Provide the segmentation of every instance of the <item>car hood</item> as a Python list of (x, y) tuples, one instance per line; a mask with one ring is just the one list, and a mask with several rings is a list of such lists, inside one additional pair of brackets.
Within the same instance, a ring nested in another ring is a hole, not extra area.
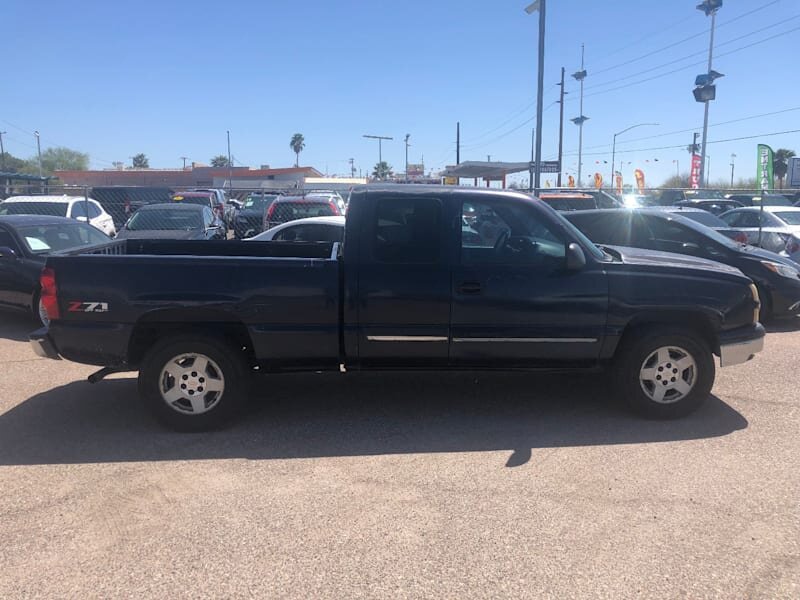
[(140, 230), (132, 231), (125, 229), (118, 233), (116, 239), (168, 239), (181, 240), (202, 239), (203, 235), (201, 230)]
[(713, 273), (744, 276), (739, 269), (722, 263), (686, 255), (628, 247), (602, 245), (620, 255), (622, 262), (627, 265), (638, 265), (657, 268), (685, 268)]
[(796, 262), (788, 258), (774, 252), (769, 251), (759, 247), (748, 245), (746, 246), (741, 246), (739, 250), (740, 254), (747, 258), (755, 260), (763, 260), (783, 264), (795, 268), (800, 267)]

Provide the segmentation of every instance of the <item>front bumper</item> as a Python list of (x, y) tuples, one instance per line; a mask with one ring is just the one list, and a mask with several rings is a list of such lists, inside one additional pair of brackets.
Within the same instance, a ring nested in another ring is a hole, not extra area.
[(45, 358), (60, 360), (60, 356), (48, 334), (47, 328), (42, 328), (30, 334), (29, 339), (32, 348), (36, 355)]
[(721, 333), (719, 337), (720, 347), (720, 367), (726, 367), (736, 365), (749, 361), (764, 348), (765, 329), (760, 323)]

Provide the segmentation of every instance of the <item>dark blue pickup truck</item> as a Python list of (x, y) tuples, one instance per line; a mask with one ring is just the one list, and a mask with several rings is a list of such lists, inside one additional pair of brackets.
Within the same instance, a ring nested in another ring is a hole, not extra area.
[(42, 275), (42, 301), (51, 325), (31, 335), (32, 345), (39, 355), (104, 366), (90, 379), (94, 382), (113, 371), (139, 370), (140, 396), (161, 420), (178, 429), (198, 430), (217, 426), (232, 417), (246, 400), (251, 371), (431, 369), (610, 369), (619, 395), (646, 417), (671, 418), (689, 413), (709, 395), (715, 376), (715, 353), (723, 367), (747, 361), (763, 348), (764, 328), (758, 323), (759, 299), (755, 286), (736, 269), (698, 258), (643, 250), (595, 246), (566, 220), (542, 202), (514, 192), (428, 186), (368, 186), (352, 191), (343, 244), (266, 242), (127, 240), (48, 259)]

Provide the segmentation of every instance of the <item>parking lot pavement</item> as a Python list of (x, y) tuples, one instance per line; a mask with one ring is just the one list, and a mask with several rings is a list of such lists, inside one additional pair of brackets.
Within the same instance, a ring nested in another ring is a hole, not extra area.
[(800, 328), (783, 323), (768, 336), (766, 351), (748, 364), (719, 371), (714, 394), (698, 413), (680, 421), (656, 422), (636, 419), (611, 403), (598, 376), (534, 376), (526, 374), (441, 374), (297, 375), (263, 378), (248, 418), (223, 432), (179, 435), (162, 429), (137, 405), (135, 377), (124, 373), (92, 387), (84, 379), (94, 368), (36, 358), (24, 342), (29, 325), (0, 314), (0, 597), (72, 596), (451, 597), (652, 597), (797, 598), (800, 592), (800, 452), (797, 358), (800, 353)]

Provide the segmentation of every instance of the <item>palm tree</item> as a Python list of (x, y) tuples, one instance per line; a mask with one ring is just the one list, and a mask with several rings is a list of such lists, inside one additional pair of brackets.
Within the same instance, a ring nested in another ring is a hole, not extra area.
[(385, 161), (381, 161), (375, 165), (374, 169), (372, 174), (375, 179), (381, 180), (385, 180), (393, 174), (391, 166)]
[(211, 166), (217, 168), (222, 168), (230, 166), (227, 156), (222, 155), (219, 155), (212, 157), (210, 162)]
[(788, 170), (788, 163), (790, 159), (796, 156), (795, 151), (788, 149), (781, 148), (774, 151), (773, 166), (774, 175), (779, 179), (779, 188), (783, 190), (783, 182)]
[(305, 143), (303, 135), (299, 133), (295, 133), (292, 137), (290, 143), (290, 147), (296, 155), (296, 160), (295, 167), (299, 167), (299, 155), (301, 151), (305, 148)]

